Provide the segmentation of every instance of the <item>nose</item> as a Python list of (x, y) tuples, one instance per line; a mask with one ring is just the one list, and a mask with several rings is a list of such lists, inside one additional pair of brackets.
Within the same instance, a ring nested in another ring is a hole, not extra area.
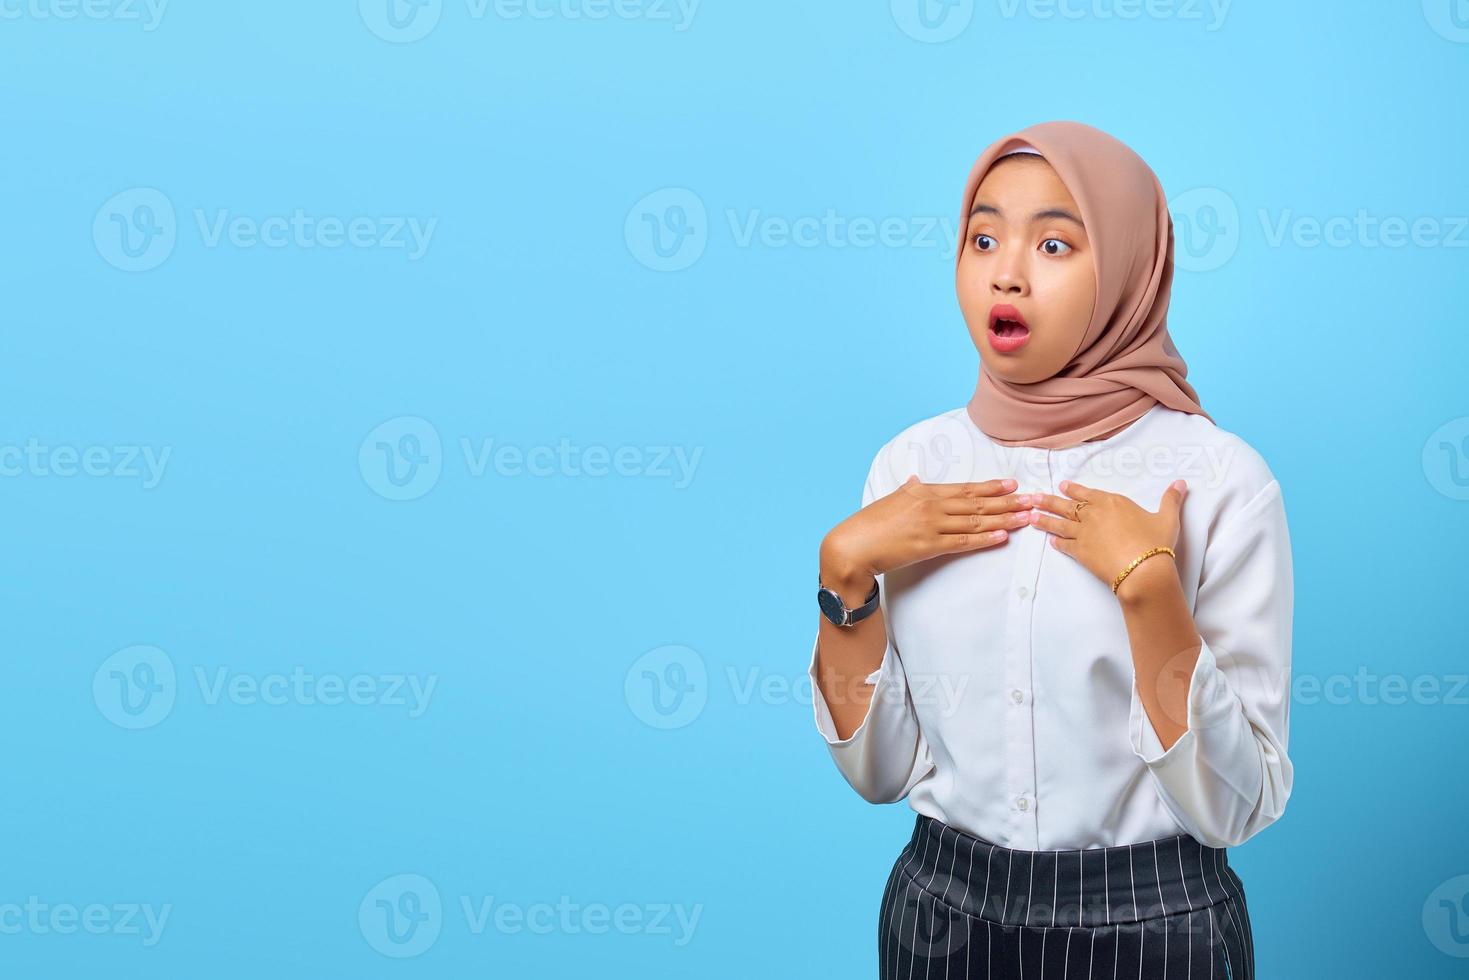
[(1009, 297), (1026, 295), (1028, 291), (1028, 283), (1023, 266), (1023, 258), (1018, 254), (1018, 250), (1004, 248), (992, 267), (991, 291), (993, 295)]

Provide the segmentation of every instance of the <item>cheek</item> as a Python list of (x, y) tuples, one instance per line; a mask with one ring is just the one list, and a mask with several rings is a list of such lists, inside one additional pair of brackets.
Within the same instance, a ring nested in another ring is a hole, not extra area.
[(1078, 262), (1055, 267), (1038, 276), (1034, 286), (1035, 296), (1043, 300), (1054, 324), (1067, 334), (1082, 334), (1089, 323), (1094, 302), (1095, 284), (1090, 269)]
[(962, 313), (968, 321), (977, 315), (983, 317), (988, 314), (987, 290), (983, 288), (981, 280), (972, 262), (961, 260), (956, 277), (956, 293)]

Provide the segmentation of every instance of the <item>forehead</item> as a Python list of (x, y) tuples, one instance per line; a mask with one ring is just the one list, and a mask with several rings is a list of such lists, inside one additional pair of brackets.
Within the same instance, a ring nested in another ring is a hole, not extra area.
[(1069, 190), (1049, 162), (1033, 154), (1021, 154), (1002, 159), (991, 165), (978, 186), (973, 203), (998, 203), (1003, 199), (1022, 200), (1030, 204), (1056, 205), (1078, 210)]

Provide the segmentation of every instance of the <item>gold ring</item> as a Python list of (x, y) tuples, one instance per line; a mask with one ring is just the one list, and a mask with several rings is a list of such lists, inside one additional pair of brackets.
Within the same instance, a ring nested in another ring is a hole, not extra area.
[(1080, 519), (1081, 510), (1090, 502), (1087, 501), (1077, 501), (1075, 507), (1075, 513), (1073, 519), (1079, 521)]

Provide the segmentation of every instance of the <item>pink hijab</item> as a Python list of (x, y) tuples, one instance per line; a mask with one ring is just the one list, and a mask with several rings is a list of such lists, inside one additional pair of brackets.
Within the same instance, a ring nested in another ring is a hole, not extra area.
[(1027, 142), (1047, 160), (1076, 200), (1095, 258), (1097, 287), (1092, 318), (1070, 362), (1052, 377), (1028, 384), (1017, 384), (992, 376), (981, 363), (979, 382), (966, 409), (974, 423), (997, 443), (1057, 449), (1077, 445), (1137, 419), (1156, 404), (1208, 418), (1187, 378), (1187, 366), (1171, 340), (1166, 323), (1174, 265), (1172, 222), (1163, 188), (1151, 168), (1124, 143), (1097, 129), (1074, 120), (1039, 123), (990, 144), (971, 169), (961, 205), (959, 255), (963, 252), (972, 201), (984, 174), (995, 160)]

